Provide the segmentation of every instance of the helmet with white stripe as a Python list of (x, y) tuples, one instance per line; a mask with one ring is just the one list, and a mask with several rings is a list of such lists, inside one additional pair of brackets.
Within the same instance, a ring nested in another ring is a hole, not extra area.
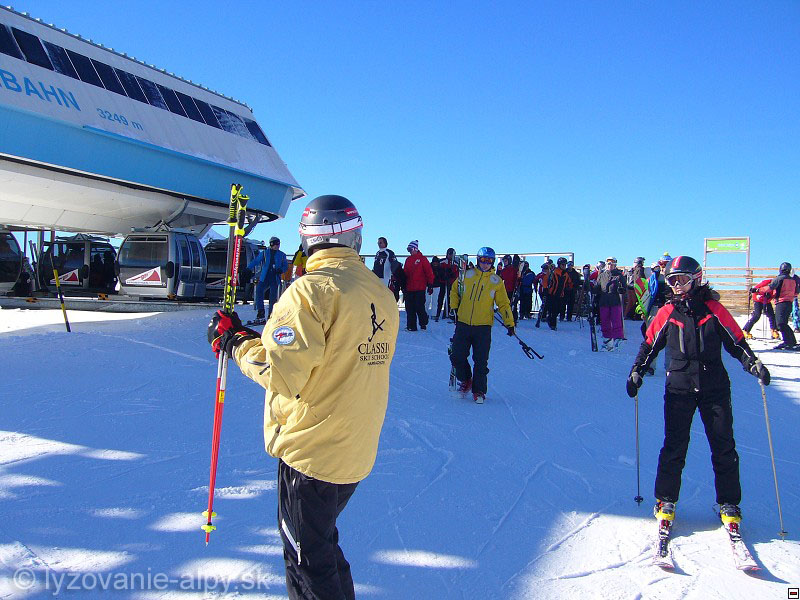
[(347, 198), (337, 195), (323, 195), (312, 200), (305, 209), (300, 221), (299, 230), (302, 248), (309, 257), (313, 251), (324, 248), (338, 246), (350, 247), (359, 253), (362, 241), (362, 220), (355, 206)]

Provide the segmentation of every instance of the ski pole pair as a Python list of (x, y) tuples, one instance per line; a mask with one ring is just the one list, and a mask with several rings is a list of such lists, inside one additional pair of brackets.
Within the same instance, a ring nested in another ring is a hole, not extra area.
[[(232, 184), (231, 191), (228, 223), (230, 227), (229, 236), (226, 275), (224, 288), (222, 312), (229, 315), (233, 313), (235, 304), (241, 245), (244, 234), (244, 223), (248, 196), (242, 195), (242, 185)], [(223, 411), (227, 377), (228, 355), (223, 348), (219, 353), (215, 400), (210, 471), (208, 504), (207, 510), (202, 513), (207, 519), (207, 523), (201, 527), (206, 534), (205, 538), (206, 546), (209, 542), (210, 533), (217, 528), (212, 524), (212, 518), (217, 515), (213, 511), (213, 505)]]
[[(543, 359), (543, 355), (541, 355), (520, 339), (518, 335), (514, 332), (514, 336), (519, 343), (523, 351), (528, 358), (532, 359), (536, 358)], [(494, 315), (496, 320), (502, 324), (504, 324), (502, 319), (499, 315), (495, 309)]]

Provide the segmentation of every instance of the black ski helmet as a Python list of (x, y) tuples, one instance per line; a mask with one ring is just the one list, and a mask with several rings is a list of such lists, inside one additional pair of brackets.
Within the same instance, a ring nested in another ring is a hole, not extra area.
[(785, 274), (787, 275), (791, 273), (792, 267), (791, 263), (787, 262), (782, 262), (779, 267), (779, 274)]
[(324, 195), (313, 199), (306, 207), (300, 221), (299, 230), (304, 251), (309, 255), (320, 246), (344, 246), (349, 247), (359, 252), (361, 246), (363, 222), (355, 206), (347, 198), (337, 195)]
[(671, 276), (680, 274), (689, 275), (691, 278), (693, 288), (700, 284), (702, 277), (702, 268), (698, 261), (691, 257), (687, 256), (678, 256), (671, 260), (667, 267), (665, 275), (668, 284)]

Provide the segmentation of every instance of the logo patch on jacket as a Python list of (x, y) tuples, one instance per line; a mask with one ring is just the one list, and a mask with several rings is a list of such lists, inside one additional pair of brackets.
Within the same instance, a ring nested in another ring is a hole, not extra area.
[(494, 284), (496, 284), (500, 283), (501, 279), (500, 277), (495, 274), (492, 274), (490, 277), (490, 282)]
[(283, 326), (279, 327), (273, 331), (272, 336), (273, 340), (279, 345), (288, 345), (294, 342), (296, 338), (295, 331), (291, 327)]

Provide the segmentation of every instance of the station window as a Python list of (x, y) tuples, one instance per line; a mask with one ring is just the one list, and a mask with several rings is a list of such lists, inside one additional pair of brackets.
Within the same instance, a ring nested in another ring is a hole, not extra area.
[(148, 103), (147, 99), (140, 86), (135, 76), (125, 71), (115, 68), (114, 70), (125, 90), (127, 96), (131, 98), (146, 104)]
[(206, 123), (211, 126), (221, 129), (221, 127), (218, 122), (216, 118), (215, 114), (210, 105), (203, 101), (194, 98), (196, 105), (203, 117)]
[(12, 36), (8, 29), (4, 24), (0, 23), (0, 52), (18, 59), (24, 60), (24, 58)]
[(162, 97), (158, 87), (155, 83), (147, 79), (141, 77), (135, 76), (141, 87), (146, 97), (149, 104), (156, 107), (168, 110), (167, 104)]
[(94, 59), (90, 59), (102, 81), (105, 88), (117, 94), (125, 96), (126, 94), (124, 89), (117, 78), (112, 67), (104, 63)]
[(22, 30), (12, 27), (13, 34), (28, 62), (53, 71), (53, 67), (38, 37)]
[(79, 76), (82, 81), (103, 88), (103, 84), (94, 67), (91, 60), (87, 57), (79, 53), (67, 49), (66, 51)]
[(175, 93), (178, 98), (188, 117), (193, 120), (204, 123), (203, 117), (202, 116), (191, 97), (180, 92), (176, 91)]
[(180, 103), (174, 91), (158, 84), (156, 84), (170, 111), (181, 116), (186, 116), (186, 113)]
[(242, 118), (247, 128), (256, 140), (263, 145), (272, 146), (259, 126), (255, 121), (246, 118)]
[(43, 43), (53, 65), (55, 71), (59, 73), (75, 79), (80, 79), (64, 48), (43, 40)]

